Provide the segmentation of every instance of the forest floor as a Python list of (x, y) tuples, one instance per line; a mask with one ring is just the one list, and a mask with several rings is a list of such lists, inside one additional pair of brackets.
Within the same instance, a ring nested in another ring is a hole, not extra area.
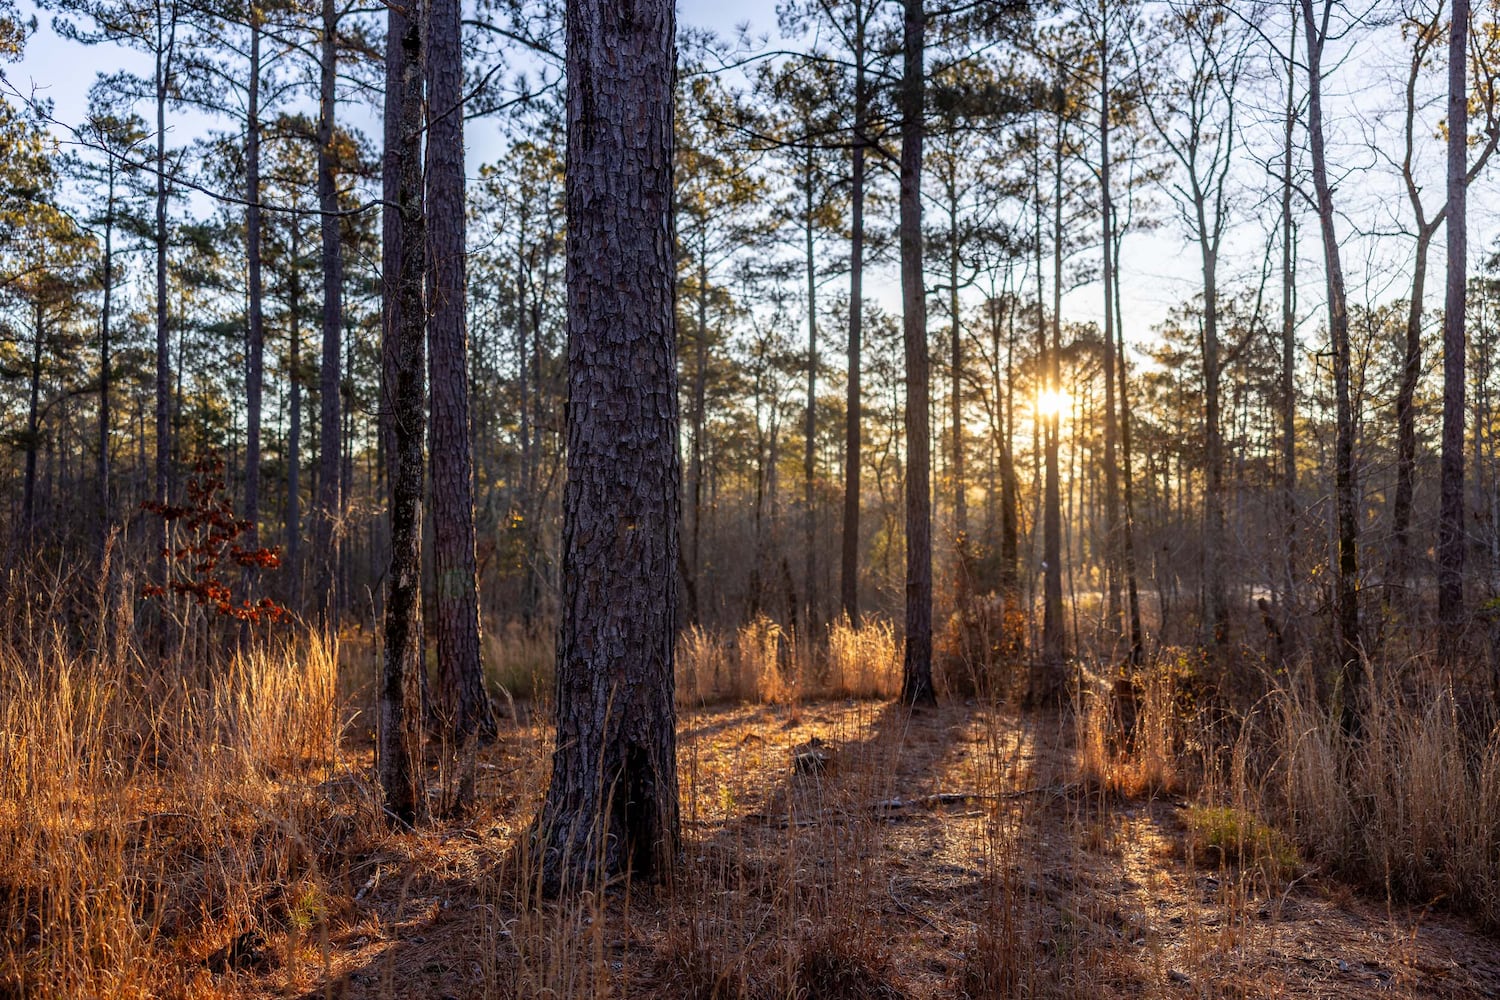
[[(436, 822), (411, 835), (355, 835), (337, 817), (366, 807), (371, 753), (360, 732), (315, 794), (328, 796), (327, 822), (303, 834), (321, 872), (317, 897), (299, 896), (240, 949), (227, 942), (234, 929), (182, 946), (182, 995), (206, 997), (770, 997), (849, 998), (1042, 996), (1463, 998), (1500, 996), (1500, 941), (1436, 907), (1392, 906), (1300, 864), (1226, 853), (1194, 829), (1194, 806), (1173, 795), (1109, 795), (1081, 780), (1072, 721), (962, 703), (909, 714), (890, 704), (853, 701), (688, 710), (681, 719), (683, 864), (670, 887), (615, 886), (562, 902), (536, 902), (515, 849), (544, 787), (546, 732), (508, 724), (499, 743), (480, 753), (477, 805), (466, 818)], [(799, 769), (793, 761), (816, 736), (825, 764)]]

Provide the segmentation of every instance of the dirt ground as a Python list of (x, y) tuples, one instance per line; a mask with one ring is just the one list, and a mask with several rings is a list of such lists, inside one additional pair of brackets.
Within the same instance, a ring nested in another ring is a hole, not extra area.
[[(292, 916), (261, 940), (200, 942), (184, 953), (184, 996), (449, 998), (530, 996), (919, 998), (1008, 996), (1500, 998), (1500, 941), (1434, 906), (1416, 910), (1359, 894), (1310, 867), (1280, 874), (1214, 861), (1199, 848), (1186, 823), (1187, 802), (1169, 796), (1129, 799), (1105, 795), (1078, 781), (1069, 721), (956, 703), (910, 715), (894, 705), (849, 702), (707, 709), (683, 714), (680, 750), (684, 829), (680, 872), (667, 887), (610, 886), (561, 904), (536, 902), (515, 848), (535, 807), (545, 774), (545, 732), (513, 726), (480, 759), (479, 807), (467, 818), (372, 842), (308, 845), (324, 870), (322, 896), (287, 907)], [(317, 792), (359, 806), (369, 759), (357, 754)]]

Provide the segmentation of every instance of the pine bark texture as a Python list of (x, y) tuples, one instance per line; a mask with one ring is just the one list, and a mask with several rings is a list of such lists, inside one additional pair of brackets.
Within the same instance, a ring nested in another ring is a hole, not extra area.
[(557, 731), (551, 785), (533, 831), (546, 893), (581, 891), (623, 873), (647, 881), (667, 877), (680, 840), (673, 673), (678, 594), (679, 469), (675, 337), (675, 268), (672, 223), (673, 109), (675, 14), (672, 0), (569, 0), (567, 7), (567, 263), (569, 387), (561, 616), (557, 660)]
[(420, 145), (422, 132), (421, 13), (416, 3), (388, 7), (383, 194), (386, 205), (382, 221), (383, 291), (382, 406), (389, 427), (388, 478), (390, 485), (390, 564), (387, 580), (385, 651), (379, 705), (378, 775), (388, 815), (401, 824), (411, 825), (422, 817), (421, 762), (422, 720), (421, 526), (423, 489), (424, 387), (423, 219)]
[(925, 15), (922, 0), (906, 0), (904, 23), (904, 68), (901, 86), (901, 132), (899, 222), (906, 393), (904, 424), (907, 452), (905, 491), (906, 517), (906, 595), (902, 701), (908, 705), (936, 704), (932, 678), (932, 601), (930, 374), (923, 265), (920, 188), (923, 144)]
[(429, 291), (427, 324), (430, 372), (431, 427), (431, 475), (439, 682), (449, 735), (460, 745), (476, 732), (484, 740), (494, 739), (496, 727), (484, 688), (478, 596), (466, 311), (465, 198), (461, 5), (458, 0), (429, 0), (425, 59), (428, 115), (426, 197)]

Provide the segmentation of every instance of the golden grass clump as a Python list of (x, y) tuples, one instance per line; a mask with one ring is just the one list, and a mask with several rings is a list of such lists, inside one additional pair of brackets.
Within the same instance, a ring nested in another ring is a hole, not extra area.
[[(0, 643), (0, 920), (9, 943), (0, 952), (0, 992), (8, 995), (144, 997), (182, 990), (184, 964), (191, 980), (211, 977), (209, 953), (246, 932), (312, 930), (321, 909), (308, 903), (323, 897), (319, 854), (372, 818), (367, 802), (340, 807), (305, 791), (333, 777), (340, 766), (333, 651), (318, 639), (269, 644), (227, 658), (206, 687), (187, 682), (175, 668), (147, 670), (137, 656), (110, 658), (70, 648), (59, 634), (42, 643)], [(294, 982), (298, 948), (275, 956)]]
[(1264, 799), (1315, 862), (1398, 899), (1424, 903), (1436, 900), (1473, 915), (1492, 928), (1500, 926), (1500, 727), (1491, 719), (1466, 719), (1451, 688), (1431, 687), (1414, 696), (1372, 676), (1370, 698), (1357, 739), (1344, 733), (1337, 712), (1320, 704), (1298, 687), (1283, 687), (1272, 693), (1269, 744), (1278, 750), (1264, 782)]

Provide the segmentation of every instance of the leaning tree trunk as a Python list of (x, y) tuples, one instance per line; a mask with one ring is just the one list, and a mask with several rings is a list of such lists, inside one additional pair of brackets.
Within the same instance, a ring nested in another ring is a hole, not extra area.
[(675, 350), (675, 268), (672, 217), (674, 6), (671, 0), (637, 0), (626, 15), (606, 0), (569, 0), (567, 7), (567, 257), (569, 388), (561, 618), (557, 659), (557, 731), (551, 783), (533, 829), (545, 892), (579, 891), (621, 873), (648, 880), (667, 877), (679, 843), (679, 817), (673, 672), (678, 593), (679, 464)]
[(424, 392), (423, 216), (420, 145), (422, 136), (421, 5), (392, 5), (388, 9), (383, 185), (382, 254), (383, 274), (382, 409), (388, 420), (391, 542), (385, 621), (385, 654), (380, 691), (378, 776), (388, 814), (400, 824), (412, 825), (423, 813), (420, 762), (422, 734), (421, 528), (423, 483)]
[(936, 703), (932, 677), (932, 569), (931, 540), (929, 360), (923, 275), (920, 189), (923, 139), (925, 14), (922, 0), (906, 0), (904, 26), (904, 68), (901, 88), (900, 247), (906, 391), (905, 430), (907, 457), (905, 490), (906, 512), (906, 602), (902, 702), (912, 705)]
[(1466, 542), (1464, 523), (1464, 455), (1466, 256), (1467, 219), (1466, 212), (1468, 110), (1466, 77), (1469, 0), (1454, 0), (1449, 49), (1447, 250), (1447, 272), (1444, 330), (1444, 383), (1438, 555), (1438, 615), (1446, 654), (1451, 656), (1458, 650), (1458, 633), (1464, 624), (1463, 576)]
[(316, 505), (314, 545), (318, 570), (315, 600), (320, 624), (330, 628), (339, 603), (335, 593), (341, 530), (335, 530), (341, 514), (340, 485), (340, 387), (343, 271), (341, 247), (341, 225), (335, 175), (335, 115), (338, 13), (335, 0), (323, 0), (319, 115), (317, 135), (317, 189), (319, 201), (323, 287), (322, 346), (319, 379), (320, 402), (318, 495)]
[(488, 741), (497, 733), (484, 688), (478, 595), (467, 355), (465, 237), (462, 34), (460, 0), (429, 0), (425, 58), (428, 115), (427, 155), (428, 321), (431, 409), (431, 469), (439, 682), (450, 734), (458, 745), (476, 733)]

